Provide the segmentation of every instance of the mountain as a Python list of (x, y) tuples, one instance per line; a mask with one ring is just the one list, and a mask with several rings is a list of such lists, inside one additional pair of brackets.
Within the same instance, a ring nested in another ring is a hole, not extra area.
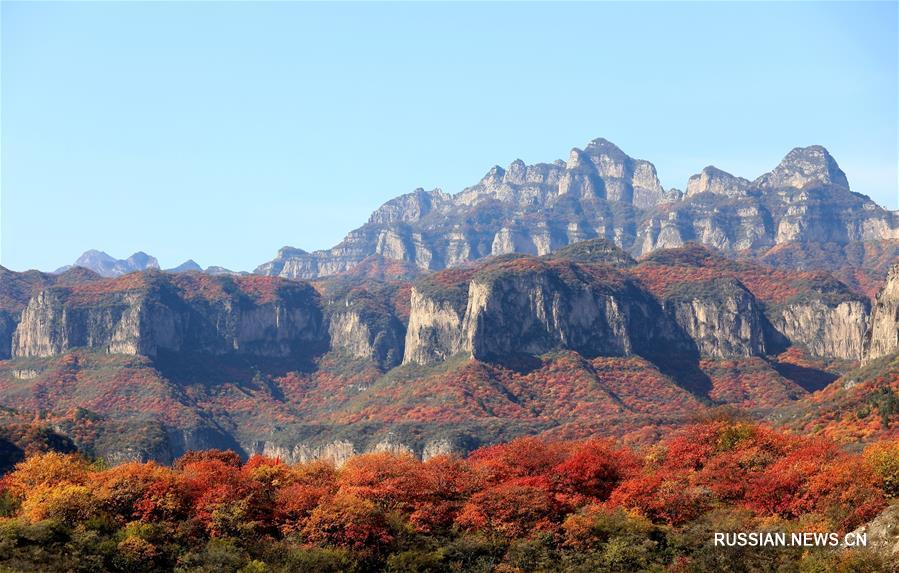
[(158, 261), (153, 257), (143, 252), (137, 252), (126, 259), (116, 259), (104, 252), (96, 250), (89, 250), (82, 254), (74, 263), (57, 269), (54, 273), (61, 273), (73, 267), (81, 267), (91, 270), (104, 277), (117, 277), (131, 272), (152, 269), (159, 269)]
[(198, 272), (202, 272), (202, 267), (193, 260), (189, 259), (184, 262), (176, 267), (170, 269), (166, 269), (166, 272), (171, 272), (175, 273), (184, 272), (194, 271)]
[(686, 192), (663, 189), (651, 162), (632, 158), (606, 139), (594, 139), (583, 149), (572, 149), (567, 160), (527, 165), (518, 159), (506, 168), (495, 166), (476, 184), (453, 195), (420, 189), (388, 201), (374, 212), (365, 225), (349, 233), (343, 241), (331, 249), (310, 253), (293, 247), (282, 247), (275, 259), (258, 267), (255, 273), (290, 278), (311, 278), (345, 272), (372, 255), (398, 260), (427, 272), (454, 267), (486, 257), (512, 253), (543, 255), (585, 239), (604, 238), (634, 256), (696, 242), (712, 247), (730, 256), (762, 261), (771, 266), (804, 270), (825, 269), (837, 273), (841, 279), (872, 296), (892, 260), (899, 256), (899, 215), (850, 190), (847, 177), (827, 150), (820, 146), (792, 149), (777, 167), (752, 181), (737, 177), (711, 166), (689, 179)]
[(605, 239), (592, 239), (540, 256), (507, 254), (424, 274), (385, 257), (372, 257), (348, 271), (307, 283), (274, 277), (144, 271), (110, 279), (91, 274), (64, 282), (61, 275), (13, 273), (0, 284), (17, 285), (4, 300), (10, 359), (0, 361), (0, 397), (25, 423), (35, 412), (87, 450), (112, 461), (150, 458), (166, 461), (188, 449), (225, 446), (246, 455), (259, 451), (293, 461), (325, 455), (339, 459), (370, 449), (409, 451), (424, 457), (447, 451), (461, 451), (527, 434), (572, 438), (602, 433), (642, 444), (716, 406), (731, 403), (759, 417), (803, 399), (857, 366), (865, 349), (871, 302), (825, 272), (791, 271), (731, 259), (698, 245), (659, 250), (637, 260)]
[(56, 285), (71, 285), (89, 282), (101, 279), (99, 275), (92, 271), (82, 267), (73, 267), (63, 272), (56, 274), (44, 273), (34, 270), (18, 273), (0, 266), (0, 360), (9, 358), (11, 354), (13, 335), (20, 320), (22, 312), (32, 298), (47, 288)]
[(871, 316), (870, 325), (865, 341), (864, 362), (869, 362), (873, 360), (899, 352), (899, 261), (890, 268), (890, 270), (885, 283), (876, 296), (875, 303)]

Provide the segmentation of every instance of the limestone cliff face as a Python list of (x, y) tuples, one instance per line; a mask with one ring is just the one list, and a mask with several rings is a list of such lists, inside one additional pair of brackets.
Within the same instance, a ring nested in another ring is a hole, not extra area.
[[(156, 355), (157, 345), (164, 346), (173, 342), (167, 337), (150, 334), (146, 309), (150, 303), (140, 294), (128, 293), (117, 296), (116, 300), (102, 305), (82, 307), (66, 304), (64, 291), (50, 289), (41, 292), (31, 300), (23, 312), (12, 341), (12, 354), (16, 357), (39, 356), (51, 356), (63, 353), (72, 348), (83, 347), (101, 348), (111, 353)], [(159, 309), (159, 318), (152, 319), (161, 323), (172, 317), (166, 310)]]
[(862, 300), (845, 301), (835, 305), (829, 305), (819, 299), (801, 303), (791, 303), (771, 312), (773, 327), (794, 344), (801, 344), (814, 356), (857, 360), (861, 359), (868, 318), (868, 305)]
[[(587, 281), (572, 285), (563, 283), (555, 272), (549, 271), (474, 280), (470, 283), (467, 308), (462, 325), (460, 347), (477, 359), (486, 359), (524, 353), (537, 355), (559, 348), (573, 349), (586, 355), (630, 355), (642, 341), (633, 339), (644, 335), (651, 311), (646, 302), (623, 293), (604, 292)], [(632, 295), (640, 295), (635, 288)]]
[(665, 300), (665, 310), (693, 341), (700, 354), (704, 356), (723, 359), (764, 355), (766, 350), (761, 310), (753, 295), (736, 279), (724, 278), (701, 283), (692, 284), (687, 288), (673, 294)]
[(899, 263), (895, 263), (890, 269), (885, 283), (877, 295), (876, 300), (871, 316), (871, 324), (865, 338), (864, 361), (867, 362), (899, 351)]
[(395, 319), (388, 319), (386, 324), (367, 319), (362, 313), (355, 311), (335, 312), (330, 315), (328, 329), (331, 349), (340, 349), (354, 357), (374, 360), (384, 369), (388, 369), (400, 363), (403, 356), (404, 331), (401, 323)]
[(283, 285), (269, 298), (256, 299), (241, 290), (246, 285), (230, 277), (187, 277), (183, 280), (200, 280), (203, 288), (219, 288), (212, 297), (205, 298), (187, 290), (171, 276), (150, 273), (111, 280), (102, 291), (60, 287), (49, 288), (35, 295), (25, 308), (12, 340), (12, 354), (17, 357), (58, 355), (76, 347), (96, 348), (109, 353), (154, 356), (162, 350), (219, 354), (236, 353), (269, 356), (287, 356), (323, 342), (321, 313), (313, 290), (305, 285)]
[(835, 160), (824, 147), (815, 145), (803, 148), (797, 147), (790, 151), (773, 171), (758, 178), (754, 183), (758, 188), (792, 188), (801, 189), (810, 185), (834, 185), (848, 189), (849, 185), (846, 175), (839, 167)]
[[(661, 248), (677, 247), (693, 240), (728, 253), (764, 256), (776, 253), (779, 246), (794, 243), (844, 246), (869, 241), (894, 240), (899, 232), (899, 218), (864, 196), (850, 192), (847, 178), (831, 155), (822, 146), (792, 149), (776, 168), (751, 182), (710, 167), (690, 178), (684, 200), (648, 210), (641, 219), (632, 253), (645, 254)], [(844, 253), (841, 260), (829, 262), (832, 266), (861, 264)], [(786, 266), (806, 268), (800, 259), (785, 261)]]
[(548, 259), (512, 258), (488, 265), (477, 272), (465, 285), (464, 301), (439, 300), (416, 289), (413, 294), (404, 362), (427, 364), (441, 361), (454, 354), (464, 352), (475, 358), (487, 360), (523, 354), (537, 355), (560, 349), (574, 350), (588, 356), (624, 356), (642, 352), (651, 353), (656, 342), (673, 350), (690, 351), (690, 342), (666, 316), (656, 300), (625, 275), (606, 267), (585, 266)]
[(409, 322), (406, 335), (403, 363), (427, 364), (441, 361), (459, 352), (462, 348), (460, 336), (461, 332), (462, 316), (452, 303), (429, 295), (413, 287), (411, 294)]
[(0, 360), (7, 359), (11, 357), (12, 338), (19, 320), (10, 312), (0, 310)]
[(257, 441), (245, 450), (292, 464), (304, 463), (315, 460), (329, 461), (339, 467), (346, 463), (351, 457), (364, 453), (377, 452), (387, 452), (395, 454), (408, 454), (425, 461), (436, 456), (448, 454), (465, 454), (467, 451), (461, 451), (447, 439), (433, 439), (424, 443), (422, 447), (404, 443), (388, 437), (373, 443), (354, 442), (349, 440), (337, 440), (325, 443), (299, 443), (288, 446), (266, 441)]
[(747, 195), (750, 187), (750, 181), (739, 177), (736, 177), (713, 166), (707, 166), (700, 174), (694, 175), (688, 181), (685, 197), (689, 198), (702, 193), (709, 193), (726, 196), (735, 197), (743, 197)]

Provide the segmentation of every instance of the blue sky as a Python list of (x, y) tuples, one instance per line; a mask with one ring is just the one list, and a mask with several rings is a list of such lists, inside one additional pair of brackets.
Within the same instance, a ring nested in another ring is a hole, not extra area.
[(688, 177), (709, 163), (751, 179), (773, 167), (792, 147), (819, 143), (828, 147), (849, 177), (852, 188), (895, 210), (897, 206), (897, 3), (729, 3), (423, 4), (28, 2), (2, 2), (0, 145), (0, 264), (15, 269), (55, 269), (92, 247), (122, 258), (139, 249), (157, 256), (165, 268), (192, 257), (201, 264), (250, 270), (287, 244), (310, 250), (334, 245), (384, 200), (421, 186), (455, 192), (476, 181), (495, 163), (551, 161), (596, 137), (606, 137), (632, 156), (654, 161), (664, 186), (683, 188)]

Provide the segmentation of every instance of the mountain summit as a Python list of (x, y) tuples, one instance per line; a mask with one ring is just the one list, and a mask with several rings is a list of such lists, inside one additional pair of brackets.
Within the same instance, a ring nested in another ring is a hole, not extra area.
[(848, 190), (849, 184), (845, 173), (841, 170), (836, 161), (824, 147), (817, 145), (803, 148), (797, 147), (790, 151), (773, 171), (758, 178), (754, 183), (758, 187), (765, 189), (790, 188), (796, 188), (800, 189), (812, 185), (830, 185), (842, 187)]
[(88, 250), (79, 257), (73, 265), (68, 265), (57, 269), (54, 273), (61, 273), (73, 267), (82, 267), (91, 270), (104, 277), (115, 277), (135, 271), (160, 268), (157, 259), (141, 251), (135, 253), (126, 259), (116, 259), (104, 252), (96, 250)]

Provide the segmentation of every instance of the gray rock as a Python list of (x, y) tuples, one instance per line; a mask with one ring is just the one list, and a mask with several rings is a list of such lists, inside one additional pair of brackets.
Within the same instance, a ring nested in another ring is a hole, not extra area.
[(864, 363), (869, 362), (878, 358), (899, 352), (899, 263), (895, 263), (890, 269), (884, 285), (878, 293), (871, 315), (870, 327), (865, 336), (864, 349)]

